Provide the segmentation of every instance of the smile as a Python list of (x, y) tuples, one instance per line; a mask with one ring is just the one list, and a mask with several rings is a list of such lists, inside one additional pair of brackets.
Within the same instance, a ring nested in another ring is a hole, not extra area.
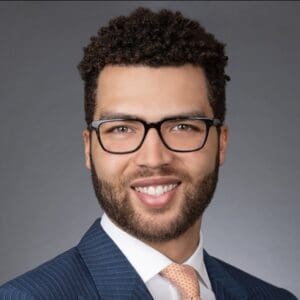
[(173, 200), (177, 189), (181, 182), (179, 179), (173, 176), (167, 176), (163, 177), (162, 176), (158, 177), (154, 177), (142, 178), (136, 180), (132, 182), (131, 187), (137, 197), (144, 206), (157, 209), (165, 207), (169, 203)]
[(153, 196), (159, 196), (170, 191), (174, 189), (178, 184), (169, 184), (167, 185), (161, 185), (142, 187), (134, 187), (134, 189), (138, 192), (145, 194), (147, 194)]

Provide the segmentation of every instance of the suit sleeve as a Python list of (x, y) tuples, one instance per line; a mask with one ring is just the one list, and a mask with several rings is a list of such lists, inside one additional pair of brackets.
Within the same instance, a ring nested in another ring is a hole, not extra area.
[(278, 299), (281, 300), (298, 300), (298, 299), (295, 295), (288, 291), (284, 289), (280, 289), (281, 293)]
[(14, 287), (15, 286), (8, 285), (4, 285), (6, 286), (0, 287), (0, 300), (34, 300), (35, 298), (31, 295)]

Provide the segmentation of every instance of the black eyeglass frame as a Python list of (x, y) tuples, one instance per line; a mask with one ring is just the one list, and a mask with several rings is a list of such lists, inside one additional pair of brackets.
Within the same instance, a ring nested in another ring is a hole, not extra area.
[[(149, 123), (141, 119), (135, 118), (132, 119), (128, 118), (123, 118), (105, 119), (95, 120), (90, 123), (87, 128), (91, 131), (94, 130), (96, 131), (98, 140), (103, 150), (109, 153), (114, 154), (127, 154), (132, 153), (138, 150), (143, 144), (147, 134), (150, 128), (155, 128), (162, 142), (165, 146), (168, 149), (175, 152), (194, 152), (202, 149), (205, 145), (208, 137), (210, 126), (220, 127), (224, 124), (220, 120), (216, 118), (212, 119), (204, 117), (177, 117), (175, 118), (166, 118), (161, 120), (157, 122), (153, 122)], [(144, 128), (144, 135), (139, 145), (134, 149), (130, 151), (123, 152), (111, 151), (105, 148), (101, 140), (100, 135), (99, 129), (101, 124), (115, 121), (137, 121), (143, 124)], [(202, 145), (195, 149), (189, 150), (179, 150), (171, 148), (165, 141), (161, 133), (161, 127), (163, 123), (172, 120), (200, 120), (205, 122), (206, 128), (206, 135), (202, 144)]]

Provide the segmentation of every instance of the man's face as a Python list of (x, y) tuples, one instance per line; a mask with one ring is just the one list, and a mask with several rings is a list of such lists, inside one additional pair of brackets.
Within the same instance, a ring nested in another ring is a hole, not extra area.
[[(83, 133), (85, 148), (86, 166), (91, 169), (94, 188), (97, 196), (102, 207), (115, 224), (144, 241), (153, 242), (167, 241), (176, 238), (186, 231), (198, 221), (211, 199), (213, 195), (217, 181), (219, 164), (223, 164), (227, 141), (227, 129), (223, 126), (219, 137), (215, 127), (211, 127), (206, 144), (200, 151), (181, 153), (170, 151), (163, 144), (156, 130), (150, 129), (141, 148), (134, 153), (126, 154), (112, 154), (103, 150), (99, 144), (95, 130), (89, 135), (88, 130)], [(99, 76), (94, 120), (113, 115), (127, 115), (140, 118), (148, 122), (156, 122), (167, 117), (185, 114), (198, 114), (206, 117), (213, 118), (213, 112), (208, 100), (208, 95), (205, 76), (201, 68), (189, 65), (178, 67), (164, 67), (154, 68), (143, 66), (106, 66)], [(149, 195), (150, 186), (155, 188), (159, 186), (166, 192), (158, 196)]]

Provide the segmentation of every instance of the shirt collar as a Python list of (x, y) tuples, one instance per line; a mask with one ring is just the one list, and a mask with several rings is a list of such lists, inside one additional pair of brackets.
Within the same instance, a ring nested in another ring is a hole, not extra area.
[[(105, 213), (104, 213), (101, 219), (101, 225), (104, 230), (115, 243), (135, 269), (144, 282), (145, 283), (155, 276), (163, 269), (173, 262), (170, 259), (158, 251), (123, 230), (114, 224)], [(190, 258), (184, 263), (190, 265), (197, 271), (201, 281), (209, 288), (211, 287), (209, 279), (203, 259), (203, 236), (200, 230), (200, 241), (197, 248)]]

